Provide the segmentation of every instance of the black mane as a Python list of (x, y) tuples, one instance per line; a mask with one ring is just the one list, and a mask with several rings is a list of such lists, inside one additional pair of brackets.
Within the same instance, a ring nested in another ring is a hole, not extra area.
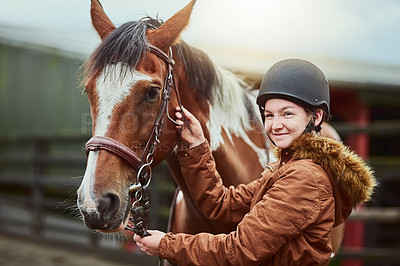
[[(98, 74), (103, 71), (106, 66), (112, 65), (118, 62), (130, 67), (135, 68), (143, 56), (149, 45), (146, 34), (148, 28), (157, 28), (162, 25), (162, 21), (158, 19), (154, 19), (147, 17), (137, 21), (128, 22), (123, 24), (110, 33), (96, 49), (90, 57), (85, 66), (85, 72), (86, 76), (90, 76)], [(191, 47), (182, 41), (173, 46), (174, 55), (182, 61), (186, 69), (186, 74), (192, 87), (196, 88), (196, 92), (201, 99), (206, 100), (211, 100), (211, 90), (218, 85), (218, 75), (216, 72), (215, 66), (207, 55), (198, 49)], [(121, 75), (127, 74), (122, 72)]]
[(86, 74), (92, 75), (100, 73), (106, 66), (112, 65), (118, 62), (130, 67), (135, 68), (147, 49), (149, 43), (146, 37), (146, 32), (149, 27), (158, 27), (162, 22), (155, 19), (144, 19), (139, 21), (134, 21), (125, 23), (112, 31), (96, 49), (90, 57), (86, 65)]
[(212, 90), (219, 87), (218, 75), (216, 71), (214, 63), (210, 59), (205, 53), (198, 49), (190, 46), (185, 43), (182, 41), (174, 46), (174, 51), (177, 55), (183, 62), (185, 66), (186, 72), (187, 77), (191, 86), (196, 89), (196, 93), (201, 99), (199, 100), (210, 100), (212, 103)]

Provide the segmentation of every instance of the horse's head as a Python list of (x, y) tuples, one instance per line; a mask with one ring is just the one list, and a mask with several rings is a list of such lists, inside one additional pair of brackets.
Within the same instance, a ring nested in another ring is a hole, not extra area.
[[(144, 20), (137, 22), (128, 22), (116, 28), (104, 12), (101, 6), (97, 0), (92, 0), (91, 13), (92, 23), (103, 41), (94, 52), (86, 64), (86, 82), (85, 89), (90, 103), (93, 126), (92, 134), (97, 137), (88, 148), (88, 154), (87, 165), (83, 180), (78, 191), (78, 206), (84, 218), (85, 223), (89, 228), (105, 232), (123, 230), (127, 222), (130, 208), (129, 187), (135, 182), (138, 170), (149, 154), (155, 164), (163, 160), (173, 149), (177, 138), (171, 122), (167, 133), (167, 120), (163, 123), (159, 123), (159, 114), (165, 101), (166, 80), (171, 66), (168, 56), (169, 49), (178, 39), (182, 31), (188, 23), (194, 0), (162, 25), (157, 20)], [(177, 95), (171, 92), (169, 108), (163, 116), (173, 112), (172, 108), (177, 105)], [(163, 133), (158, 140), (155, 124), (160, 127)], [(152, 145), (159, 142), (162, 143), (153, 151)], [(128, 147), (128, 156), (125, 151), (120, 157), (120, 151)], [(102, 145), (107, 148), (97, 148)]]

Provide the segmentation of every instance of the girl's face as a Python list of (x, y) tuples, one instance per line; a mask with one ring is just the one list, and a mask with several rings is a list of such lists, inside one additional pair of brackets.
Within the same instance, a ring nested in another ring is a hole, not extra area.
[[(297, 104), (283, 99), (269, 99), (265, 104), (265, 128), (267, 133), (277, 147), (281, 149), (285, 149), (290, 147), (294, 139), (298, 138), (304, 131), (306, 127), (312, 116), (312, 114), (307, 113), (304, 108)], [(318, 119), (319, 115), (317, 115), (317, 121)]]

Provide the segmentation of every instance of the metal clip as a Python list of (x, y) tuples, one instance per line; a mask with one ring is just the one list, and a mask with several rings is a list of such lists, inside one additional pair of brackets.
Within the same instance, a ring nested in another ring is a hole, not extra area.
[(137, 182), (133, 184), (129, 187), (129, 191), (131, 192), (135, 192), (138, 191), (142, 189), (142, 185), (138, 182)]

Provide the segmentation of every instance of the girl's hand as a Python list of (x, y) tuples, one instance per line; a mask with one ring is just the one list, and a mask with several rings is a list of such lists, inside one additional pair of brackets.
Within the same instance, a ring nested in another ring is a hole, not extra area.
[(165, 236), (165, 233), (160, 231), (154, 230), (147, 230), (150, 234), (150, 236), (143, 237), (143, 238), (136, 234), (134, 236), (134, 240), (139, 248), (143, 251), (152, 256), (158, 256), (159, 252), (159, 247), (161, 239)]
[(182, 111), (183, 111), (185, 116), (183, 122), (183, 117), (181, 112), (181, 108), (177, 105), (175, 114), (176, 118), (176, 121), (179, 125), (176, 126), (177, 131), (181, 130), (180, 135), (182, 141), (187, 142), (189, 148), (195, 147), (199, 145), (205, 141), (205, 139), (203, 131), (199, 121), (187, 110), (184, 107)]

